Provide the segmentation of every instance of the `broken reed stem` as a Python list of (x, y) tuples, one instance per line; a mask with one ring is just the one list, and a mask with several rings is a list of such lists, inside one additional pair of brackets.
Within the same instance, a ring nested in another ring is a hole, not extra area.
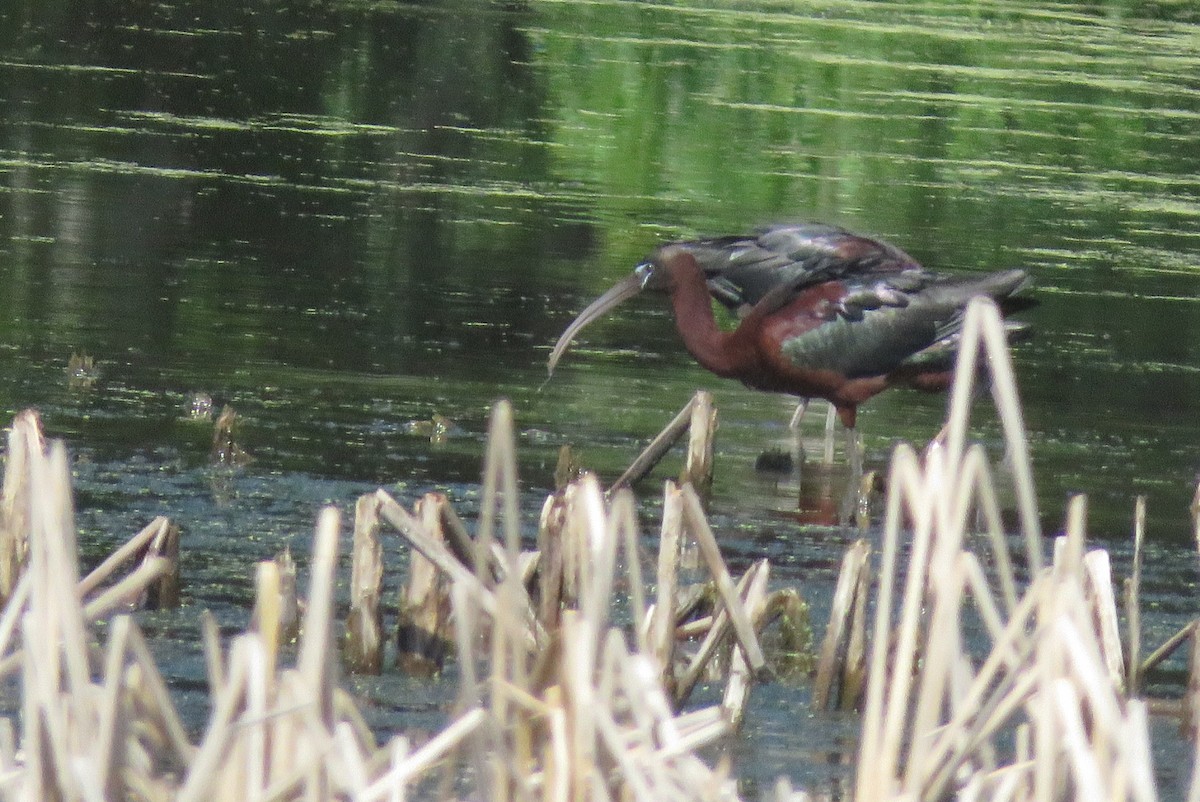
[[(505, 570), (514, 571), (520, 549), (518, 505), (518, 488), (515, 463), (515, 439), (511, 403), (502, 399), (493, 406), (483, 470), (482, 503), (477, 536), (474, 544), (477, 567), (489, 565), (496, 518), (499, 513), (504, 519), (504, 548), (509, 560)], [(479, 578), (486, 585), (492, 585), (491, 578), (484, 572)]]
[[(721, 709), (733, 730), (739, 730), (743, 722), (751, 684), (755, 681), (743, 650), (734, 650), (725, 691), (722, 698)], [(749, 577), (743, 598), (747, 610), (752, 619), (758, 621), (766, 604), (770, 565), (765, 558), (752, 565), (743, 578)]]
[(417, 750), (403, 755), (403, 760), (393, 760), (391, 769), (367, 787), (358, 799), (366, 801), (403, 798), (403, 791), (406, 785), (457, 748), (483, 724), (486, 718), (486, 712), (476, 707), (460, 715)]
[(30, 568), (33, 582), (28, 619), (33, 625), (33, 640), (25, 639), (26, 648), (40, 665), (47, 668), (60, 662), (56, 651), (61, 643), (67, 690), (78, 694), (87, 686), (90, 674), (84, 647), (88, 641), (82, 606), (76, 591), (79, 580), (73, 509), (70, 498), (68, 457), (63, 443), (53, 442), (45, 459), (36, 459), (31, 466), (31, 495), (39, 501), (31, 509)]
[(743, 605), (721, 554), (716, 539), (708, 525), (699, 497), (690, 485), (683, 485), (682, 492), (685, 519), (688, 529), (696, 541), (731, 620), (735, 634), (756, 679), (764, 681), (769, 677), (770, 672), (749, 615)]
[(680, 484), (690, 484), (702, 496), (707, 496), (711, 490), (713, 478), (713, 446), (717, 417), (717, 413), (712, 401), (711, 394), (705, 391), (698, 391), (693, 398), (691, 421), (689, 427), (689, 444), (683, 472), (680, 478)]
[[(149, 559), (132, 572), (97, 596), (87, 601), (83, 608), (83, 619), (86, 624), (93, 624), (118, 609), (137, 606), (136, 600), (142, 597), (154, 583), (169, 575), (177, 568), (177, 564), (159, 556)], [(4, 677), (20, 667), (22, 649), (17, 649), (10, 652), (0, 651), (4, 656), (0, 661), (0, 677)], [(23, 585), (27, 588), (22, 576), (22, 582), (5, 607), (6, 616), (11, 608), (15, 614), (23, 608), (26, 591), (19, 591)], [(6, 643), (5, 632), (4, 619), (0, 619), (0, 647)]]
[[(27, 788), (38, 799), (82, 798), (81, 776), (72, 770), (75, 754), (90, 751), (96, 740), (84, 700), (92, 701), (87, 634), (82, 607), (76, 592), (79, 579), (67, 454), (62, 442), (54, 442), (47, 453), (30, 454), (30, 498), (38, 500), (29, 509), (29, 571), (32, 583), (28, 609), (22, 620), (24, 708), (23, 743), (28, 751), (27, 766), (32, 781)], [(70, 715), (76, 704), (82, 716)]]
[(306, 685), (315, 695), (316, 710), (321, 720), (329, 729), (333, 727), (333, 696), (336, 665), (332, 659), (336, 652), (333, 634), (334, 593), (340, 523), (340, 514), (336, 508), (326, 506), (319, 514), (315, 536), (307, 607), (304, 616), (298, 654), (297, 668)]
[(447, 544), (455, 555), (464, 565), (473, 570), (475, 566), (474, 561), (474, 542), (463, 523), (449, 502), (448, 498), (443, 493), (429, 493), (425, 495), (426, 503), (436, 508), (439, 516), (439, 521)]
[(1088, 552), (1083, 559), (1085, 597), (1090, 607), (1102, 658), (1108, 671), (1108, 678), (1114, 688), (1121, 689), (1125, 687), (1125, 662), (1121, 640), (1110, 565), (1107, 551), (1097, 549)]
[(256, 565), (255, 585), (256, 589), (254, 606), (251, 618), (252, 628), (261, 635), (265, 648), (266, 664), (263, 672), (273, 678), (278, 660), (279, 650), (282, 644), (282, 611), (281, 578), (278, 565), (273, 561), (261, 561)]
[(665, 485), (656, 580), (656, 600), (649, 622), (648, 642), (650, 653), (655, 657), (662, 672), (663, 685), (670, 693), (674, 690), (673, 665), (676, 642), (674, 614), (678, 584), (678, 560), (682, 544), (683, 522), (683, 504), (682, 491), (674, 482), (668, 481)]
[[(483, 473), (482, 503), (476, 549), (476, 575), (485, 587), (491, 581), (488, 570), (497, 515), (503, 516), (503, 577), (495, 589), (497, 604), (492, 616), (491, 639), (491, 660), (493, 677), (503, 683), (519, 688), (528, 686), (529, 656), (537, 651), (538, 628), (534, 610), (523, 583), (520, 568), (520, 529), (513, 415), (510, 403), (502, 399), (493, 406)], [(528, 765), (531, 760), (532, 736), (529, 717), (510, 705), (508, 697), (493, 684), (488, 704), (496, 720), (507, 723), (509, 736), (496, 742), (500, 749), (494, 759), (496, 787), (503, 794), (515, 793), (524, 796), (524, 777), (512, 772), (512, 767)]]
[(496, 598), (492, 590), (481, 582), (477, 575), (457, 559), (450, 550), (430, 536), (420, 522), (381, 488), (374, 493), (379, 501), (379, 515), (407, 539), (411, 546), (417, 550), (455, 583), (460, 583), (473, 594), (477, 596), (484, 612), (494, 617), (497, 607)]
[(20, 623), (26, 607), (31, 590), (31, 581), (27, 572), (23, 572), (15, 588), (5, 604), (0, 615), (0, 655), (5, 655), (4, 659), (0, 661), (0, 677), (5, 676), (7, 672), (2, 668), (6, 664), (11, 663), (11, 670), (19, 666), (20, 647), (12, 648), (13, 636)]
[[(159, 671), (143, 634), (128, 616), (119, 616), (113, 620), (113, 631), (109, 645), (109, 666), (115, 669), (119, 664), (121, 671), (128, 673), (132, 666), (137, 666), (140, 682), (148, 692), (143, 698), (150, 701), (168, 736), (175, 760), (181, 765), (186, 765), (196, 753), (196, 747), (189, 741), (186, 729), (174, 705), (167, 685)], [(109, 671), (105, 676), (110, 683), (117, 677)], [(125, 664), (125, 657), (133, 658), (131, 664)]]
[(247, 680), (248, 667), (245, 660), (240, 659), (239, 641), (235, 641), (230, 651), (229, 669), (225, 677), (225, 684), (214, 687), (210, 692), (212, 697), (212, 711), (208, 727), (193, 759), (176, 798), (180, 802), (196, 802), (212, 798), (211, 788), (216, 779), (218, 767), (225, 757), (231, 738), (231, 729)]
[[(924, 494), (918, 483), (921, 473), (915, 453), (910, 446), (900, 445), (893, 453), (885, 518), (879, 587), (866, 698), (858, 764), (871, 767), (870, 772), (859, 772), (856, 799), (881, 799), (891, 792), (898, 765), (901, 742), (900, 728), (907, 717), (908, 686), (911, 679), (917, 639), (918, 610), (930, 546), (931, 505), (918, 502)], [(892, 606), (898, 572), (898, 546), (900, 538), (901, 505), (906, 498), (914, 499), (912, 512), (917, 518), (913, 526), (910, 568), (902, 595), (899, 626), (893, 627)]]
[[(451, 639), (449, 629), (448, 597), (442, 573), (417, 550), (410, 554), (408, 581), (401, 589), (397, 619), (397, 662), (408, 674), (431, 675), (442, 669), (447, 644)], [(426, 534), (437, 543), (447, 542), (439, 500), (430, 494), (418, 501), (414, 511), (424, 525)]]
[(383, 626), (380, 605), (383, 577), (382, 545), (380, 540), (379, 501), (373, 494), (359, 496), (355, 508), (351, 564), (350, 607), (346, 622), (346, 631), (343, 652), (348, 670), (359, 673), (376, 674), (381, 673), (383, 660)]
[(1179, 630), (1149, 655), (1142, 663), (1139, 669), (1139, 675), (1144, 676), (1173, 654), (1188, 638), (1193, 637), (1196, 630), (1200, 623), (1200, 619), (1194, 619)]
[(635, 500), (631, 491), (623, 489), (612, 494), (609, 512), (609, 521), (614, 530), (612, 535), (624, 553), (629, 589), (629, 605), (638, 653), (649, 651), (646, 630), (647, 614), (642, 574), (639, 532)]
[(665, 455), (689, 429), (693, 416), (693, 410), (697, 402), (697, 395), (693, 397), (685, 406), (651, 442), (618, 479), (610, 487), (609, 494), (623, 487), (631, 486), (647, 476)]
[(1027, 664), (1034, 647), (1032, 640), (1021, 644), (1024, 631), (1040, 600), (1040, 592), (1032, 587), (1014, 612), (1005, 629), (995, 641), (996, 645), (972, 680), (969, 688), (959, 698), (953, 715), (925, 752), (926, 758), (923, 762), (921, 780), (925, 789), (938, 789), (952, 778), (956, 767), (969, 756), (973, 745), (981, 741), (1003, 719), (994, 714), (1000, 710), (1010, 710), (1026, 696), (1036, 678), (1032, 674), (1023, 676), (1017, 669)]
[(1194, 529), (1194, 540), (1197, 550), (1200, 551), (1200, 481), (1198, 481), (1191, 506), (1191, 512), (1193, 517)]
[[(722, 606), (712, 618), (702, 643), (678, 680), (674, 693), (675, 708), (679, 708), (686, 702), (697, 683), (703, 675), (723, 641), (730, 627), (730, 617), (726, 608)], [(745, 597), (750, 582), (755, 578), (757, 569), (753, 566), (737, 582), (735, 592), (740, 599)]]
[(0, 492), (0, 602), (6, 602), (11, 596), (20, 578), (24, 573), (29, 554), (28, 536), (30, 524), (31, 506), (30, 492), (32, 465), (45, 456), (46, 448), (40, 417), (34, 410), (26, 409), (16, 415), (7, 437), (7, 454), (2, 488)]
[(86, 596), (110, 577), (121, 566), (143, 550), (159, 535), (160, 531), (169, 525), (169, 519), (164, 516), (158, 516), (104, 560), (78, 584), (80, 596)]
[[(1192, 779), (1188, 785), (1188, 791), (1187, 802), (1200, 802), (1200, 737), (1194, 737), (1192, 743)], [(1196, 704), (1192, 694), (1188, 694), (1188, 700), (1184, 703), (1184, 707)]]
[(1188, 676), (1183, 705), (1184, 716), (1183, 731), (1190, 740), (1200, 740), (1200, 638), (1193, 637), (1190, 644), (1191, 648), (1188, 657)]
[(544, 627), (551, 631), (557, 627), (561, 610), (564, 606), (564, 579), (566, 512), (566, 502), (562, 492), (547, 496), (541, 513), (538, 532), (538, 551), (540, 556), (538, 575), (538, 596), (539, 602), (538, 617)]
[(84, 619), (90, 623), (96, 621), (120, 607), (136, 607), (136, 599), (142, 596), (153, 583), (170, 574), (174, 566), (167, 558), (154, 557), (149, 559), (131, 573), (96, 597), (88, 601), (84, 608)]
[(586, 523), (580, 556), (584, 558), (587, 581), (582, 590), (580, 610), (588, 622), (590, 641), (589, 648), (594, 655), (599, 653), (601, 640), (609, 621), (619, 540), (615, 525), (604, 508), (603, 492), (595, 475), (587, 474), (578, 482), (573, 490), (579, 497), (576, 502)]
[(1139, 494), (1135, 503), (1133, 540), (1134, 540), (1131, 574), (1125, 585), (1125, 603), (1127, 627), (1127, 636), (1129, 652), (1126, 686), (1128, 693), (1133, 696), (1140, 695), (1142, 675), (1140, 669), (1142, 638), (1140, 614), (1140, 594), (1146, 514), (1146, 497)]
[(974, 499), (968, 493), (963, 493), (951, 519), (954, 527), (964, 529), (968, 527), (968, 516), (973, 507), (983, 518), (982, 525), (987, 535), (993, 565), (1000, 591), (1000, 598), (1006, 611), (1010, 614), (1017, 604), (1017, 593), (1013, 562), (992, 474), (985, 451), (981, 445), (975, 443), (967, 451), (961, 465), (961, 486), (974, 488)]
[(871, 579), (869, 557), (864, 557), (863, 566), (857, 577), (851, 625), (849, 631), (849, 639), (846, 646), (840, 691), (839, 707), (844, 710), (856, 709), (860, 703), (865, 678), (866, 662), (866, 633), (868, 598)]
[[(826, 709), (829, 705), (835, 678), (842, 676), (844, 686), (846, 663), (845, 659), (852, 619), (858, 619), (855, 610), (860, 596), (858, 589), (866, 585), (862, 578), (868, 570), (870, 551), (870, 543), (860, 538), (849, 547), (844, 555), (833, 597), (829, 621), (819, 656), (816, 677), (814, 681), (812, 705), (816, 709)], [(838, 670), (840, 653), (841, 657), (842, 671)]]
[[(1028, 444), (1005, 328), (995, 303), (986, 298), (977, 297), (969, 303), (965, 317), (952, 387), (948, 417), (947, 454), (958, 456), (965, 453), (966, 431), (982, 343), (987, 362), (991, 392), (1000, 418), (1013, 469), (1018, 512), (1031, 572), (1036, 573), (1042, 565), (1041, 533)], [(947, 475), (956, 476), (956, 466), (951, 465)]]
[(166, 559), (169, 569), (146, 590), (144, 605), (150, 609), (169, 609), (178, 607), (181, 601), (180, 528), (173, 523), (168, 522), (167, 526), (161, 529), (151, 543), (143, 560)]

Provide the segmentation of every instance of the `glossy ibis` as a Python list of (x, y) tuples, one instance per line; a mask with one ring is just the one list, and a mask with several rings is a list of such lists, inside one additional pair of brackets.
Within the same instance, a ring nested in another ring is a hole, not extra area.
[[(730, 236), (670, 243), (658, 248), (633, 274), (596, 299), (567, 327), (553, 349), (547, 366), (551, 374), (571, 340), (588, 324), (643, 289), (668, 293), (677, 328), (687, 349), (700, 364), (719, 376), (738, 379), (751, 388), (831, 401), (847, 429), (854, 428), (857, 406), (888, 387), (900, 385), (936, 392), (949, 385), (967, 303), (974, 296), (989, 296), (1008, 314), (1033, 305), (1035, 301), (1015, 294), (1028, 283), (1025, 272), (1016, 268), (999, 272), (950, 275), (927, 270), (896, 246), (831, 225), (809, 223), (770, 227), (748, 236)], [(735, 312), (741, 320), (733, 331), (723, 331), (718, 325), (711, 305), (714, 299)], [(1005, 320), (1010, 338), (1027, 331), (1025, 323)]]

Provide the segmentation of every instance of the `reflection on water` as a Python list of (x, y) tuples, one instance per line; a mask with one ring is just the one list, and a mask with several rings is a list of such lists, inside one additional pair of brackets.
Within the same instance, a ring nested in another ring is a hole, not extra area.
[[(1049, 531), (1068, 492), (1089, 493), (1093, 537), (1113, 545), (1120, 574), (1134, 495), (1150, 495), (1150, 642), (1195, 612), (1184, 600), (1196, 581), (1185, 511), (1200, 470), (1200, 153), (1194, 136), (1200, 113), (1200, 29), (1185, 4), (1135, 5), (927, 4), (917, 8), (832, 0), (803, 6), (653, 5), (599, 2), (375, 4), (64, 4), (17, 0), (0, 11), (0, 416), (32, 404), (76, 452), (82, 542), (94, 557), (159, 512), (184, 524), (192, 607), (159, 626), (193, 643), (196, 607), (214, 608), (227, 628), (243, 623), (252, 563), (289, 543), (303, 554), (316, 509), (385, 483), (407, 500), (443, 488), (471, 515), (488, 404), (501, 394), (515, 400), (531, 525), (562, 441), (573, 441), (587, 463), (611, 478), (700, 385), (713, 389), (721, 416), (714, 520), (735, 563), (766, 554), (820, 607), (849, 532), (798, 525), (796, 482), (754, 472), (758, 454), (785, 441), (789, 404), (712, 378), (687, 360), (664, 311), (647, 298), (593, 329), (544, 389), (544, 360), (557, 333), (582, 305), (661, 240), (797, 217), (826, 220), (885, 236), (934, 268), (971, 270), (1023, 265), (1035, 276), (1042, 306), (1030, 315), (1040, 336), (1015, 354)], [(881, 467), (894, 440), (924, 441), (941, 425), (942, 399), (891, 392), (861, 410), (870, 461)], [(238, 410), (252, 463), (221, 477), (207, 466), (210, 431), (184, 419), (197, 392)], [(203, 675), (196, 653), (178, 647), (173, 670), (184, 685)], [(87, 382), (67, 380), (73, 352), (95, 359)], [(420, 433), (438, 415), (456, 422), (444, 440)], [(764, 781), (778, 771), (765, 750), (738, 759), (761, 762)], [(995, 443), (995, 428), (982, 413), (977, 436)], [(643, 487), (650, 533), (655, 481)], [(791, 731), (783, 718), (764, 722), (764, 732)]]

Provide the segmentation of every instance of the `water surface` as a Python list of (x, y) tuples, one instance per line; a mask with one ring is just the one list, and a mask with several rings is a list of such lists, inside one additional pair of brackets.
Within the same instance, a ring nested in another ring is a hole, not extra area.
[[(290, 545), (303, 566), (316, 509), (385, 485), (406, 503), (433, 489), (448, 492), (466, 519), (474, 515), (487, 410), (498, 396), (515, 402), (527, 520), (532, 528), (561, 443), (573, 442), (588, 465), (612, 479), (699, 386), (713, 390), (721, 417), (712, 520), (735, 567), (770, 555), (780, 583), (799, 584), (820, 621), (848, 530), (802, 525), (821, 489), (754, 471), (756, 457), (784, 441), (791, 404), (712, 377), (689, 361), (661, 304), (643, 297), (589, 332), (545, 385), (547, 350), (572, 316), (659, 242), (789, 219), (821, 219), (886, 237), (931, 267), (963, 271), (1025, 266), (1043, 304), (1028, 316), (1039, 335), (1015, 353), (1047, 530), (1057, 528), (1068, 493), (1088, 493), (1092, 540), (1114, 550), (1117, 574), (1125, 573), (1134, 496), (1150, 497), (1147, 641), (1158, 641), (1193, 614), (1196, 576), (1187, 511), (1200, 469), (1200, 80), (1200, 26), (1190, 4), (874, 3), (379, 3), (375, 2), (71, 4), (17, 0), (0, 10), (0, 417), (32, 405), (75, 454), (82, 550), (93, 561), (159, 513), (184, 526), (186, 608), (147, 619), (197, 728), (204, 722), (203, 664), (194, 648), (197, 610), (211, 608), (229, 632), (246, 622), (253, 562)], [(739, 772), (751, 786), (788, 771), (801, 784), (835, 788), (848, 776), (854, 723), (806, 712), (806, 690), (771, 687), (756, 696), (755, 729), (737, 749)], [(871, 464), (882, 468), (895, 441), (925, 442), (941, 426), (944, 399), (897, 391), (872, 400), (859, 414)], [(422, 685), (391, 675), (355, 683), (377, 727), (437, 728), (443, 712)], [(209, 429), (184, 418), (196, 391), (237, 408), (253, 463), (234, 471), (209, 466)], [(677, 458), (640, 488), (651, 539), (659, 483), (678, 467)], [(73, 351), (96, 358), (95, 381), (67, 381)], [(457, 424), (443, 441), (413, 425), (439, 414)], [(998, 427), (981, 404), (974, 434), (995, 448)], [(1155, 692), (1177, 693), (1182, 662), (1170, 664)], [(1165, 787), (1181, 782), (1169, 753), (1158, 760)]]

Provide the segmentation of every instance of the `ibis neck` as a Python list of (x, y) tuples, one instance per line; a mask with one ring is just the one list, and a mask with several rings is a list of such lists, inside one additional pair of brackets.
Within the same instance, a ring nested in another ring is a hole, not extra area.
[(713, 312), (711, 299), (704, 281), (697, 272), (689, 276), (677, 276), (670, 293), (676, 327), (687, 349), (703, 367), (720, 376), (730, 378), (739, 378), (745, 370), (745, 359), (753, 354), (740, 354), (739, 341), (735, 333), (724, 332), (718, 326)]

